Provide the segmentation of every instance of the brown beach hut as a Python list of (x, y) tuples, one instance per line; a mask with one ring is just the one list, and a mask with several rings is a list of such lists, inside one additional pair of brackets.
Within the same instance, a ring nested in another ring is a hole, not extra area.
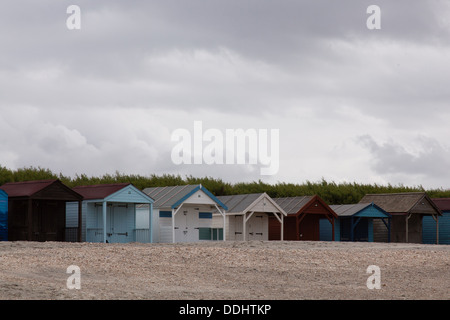
[(65, 241), (66, 202), (72, 201), (76, 201), (81, 204), (83, 197), (79, 194), (63, 184), (59, 179), (54, 180), (43, 180), (20, 182), (7, 183), (1, 186), (0, 188), (7, 193), (9, 197), (8, 202), (8, 241), (15, 241), (24, 240), (33, 241)]
[[(274, 198), (275, 202), (288, 214), (284, 219), (284, 240), (320, 241), (320, 220), (325, 218), (331, 223), (332, 229), (332, 238), (334, 241), (334, 224), (338, 216), (319, 196), (315, 195), (313, 196), (307, 196), (280, 198)], [(274, 218), (269, 219), (269, 240), (280, 238), (280, 223)]]
[[(392, 216), (391, 221), (390, 238), (392, 242), (413, 243), (422, 243), (422, 218), (425, 216), (431, 216), (436, 221), (438, 221), (438, 217), (442, 215), (441, 211), (425, 192), (413, 192), (409, 193), (367, 194), (361, 199), (360, 203), (374, 203)], [(386, 241), (388, 237), (386, 228), (378, 222), (374, 222), (374, 241)], [(439, 226), (436, 223), (436, 228)]]

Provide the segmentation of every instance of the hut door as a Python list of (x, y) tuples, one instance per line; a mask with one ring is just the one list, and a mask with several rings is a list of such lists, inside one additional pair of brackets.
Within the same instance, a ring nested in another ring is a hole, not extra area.
[(110, 232), (111, 235), (109, 240), (113, 243), (126, 243), (131, 236), (127, 231), (127, 208), (124, 206), (112, 206), (110, 213), (110, 227), (111, 225)]
[(65, 221), (64, 213), (65, 213), (63, 206), (65, 204), (60, 202), (54, 201), (55, 202), (47, 201), (36, 201), (36, 210), (35, 214), (33, 218), (33, 232), (34, 240), (41, 241), (63, 241), (64, 237), (63, 233)]
[(230, 221), (234, 220), (234, 240), (239, 241), (243, 240), (243, 222), (244, 216), (240, 215), (235, 215), (230, 217)]
[(317, 215), (313, 214), (307, 214), (301, 221), (299, 227), (299, 240), (308, 241), (317, 241), (320, 239), (319, 230), (319, 220)]
[(181, 210), (183, 211), (177, 213), (175, 217), (175, 231), (174, 229), (175, 235), (175, 242), (188, 242), (188, 231), (189, 233), (188, 226), (188, 214), (189, 214), (188, 210)]
[(194, 242), (199, 241), (199, 233), (198, 220), (197, 218), (199, 213), (194, 210), (190, 209), (185, 209), (175, 215), (175, 242)]
[(263, 238), (263, 215), (255, 213), (249, 220), (248, 225), (248, 231), (249, 233), (248, 240), (262, 240)]

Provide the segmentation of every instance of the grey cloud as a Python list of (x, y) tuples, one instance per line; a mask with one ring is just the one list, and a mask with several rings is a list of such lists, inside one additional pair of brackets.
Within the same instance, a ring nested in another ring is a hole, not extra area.
[(364, 147), (368, 149), (373, 157), (372, 167), (375, 172), (381, 175), (389, 175), (420, 176), (437, 181), (444, 178), (450, 179), (450, 173), (447, 169), (450, 168), (450, 149), (441, 145), (436, 139), (419, 135), (414, 141), (415, 143), (414, 150), (409, 150), (399, 142), (390, 141), (379, 144), (370, 135), (365, 135), (358, 138), (360, 144)]
[[(413, 153), (402, 144), (411, 141), (403, 134), (414, 128), (414, 133), (442, 142), (450, 114), (448, 109), (450, 64), (448, 65), (450, 24), (447, 17), (450, 12), (448, 1), (333, 0), (232, 0), (76, 1), (82, 12), (82, 30), (69, 32), (65, 25), (67, 7), (71, 1), (22, 1), (4, 0), (0, 12), (0, 124), (0, 132), (9, 139), (0, 142), (0, 161), (14, 166), (39, 165), (74, 172), (130, 171), (135, 172), (183, 172), (236, 178), (260, 177), (253, 168), (205, 166), (175, 167), (168, 161), (170, 131), (179, 126), (190, 127), (195, 116), (197, 120), (211, 119), (212, 125), (234, 128), (241, 119), (247, 119), (250, 128), (267, 127), (271, 116), (277, 114), (279, 129), (291, 124), (290, 135), (316, 145), (326, 140), (339, 142), (335, 131), (345, 127), (347, 137), (376, 132), (376, 128), (360, 131), (361, 126), (382, 125), (396, 143), (376, 143), (381, 136), (359, 140), (374, 156), (374, 161), (366, 166), (381, 175), (429, 173), (437, 184), (438, 169), (431, 165), (431, 156), (447, 166), (448, 149), (438, 144), (418, 142), (420, 147)], [(382, 8), (382, 30), (371, 32), (366, 27), (366, 8), (373, 3)], [(293, 115), (307, 114), (317, 126), (311, 126), (306, 133), (296, 126), (303, 119), (292, 119)], [(292, 151), (291, 157), (302, 158), (302, 152), (309, 152), (312, 147), (306, 143), (301, 151)], [(321, 168), (304, 168), (309, 171), (321, 173)], [(432, 146), (428, 154), (423, 151), (427, 145)], [(289, 168), (280, 168), (282, 172), (289, 172)]]

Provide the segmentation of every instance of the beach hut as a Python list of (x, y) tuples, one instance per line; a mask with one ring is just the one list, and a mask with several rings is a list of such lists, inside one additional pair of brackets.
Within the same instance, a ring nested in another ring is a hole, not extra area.
[(8, 196), (6, 192), (2, 190), (0, 190), (0, 241), (7, 241), (8, 239)]
[(32, 241), (65, 241), (65, 235), (66, 203), (71, 201), (80, 203), (82, 200), (82, 196), (63, 184), (59, 179), (54, 180), (44, 180), (20, 182), (7, 183), (0, 187), (4, 191), (8, 194), (8, 240), (13, 241), (25, 240)]
[[(330, 207), (338, 216), (335, 225), (335, 241), (363, 241), (372, 242), (374, 241), (373, 230), (373, 220), (379, 218), (389, 232), (391, 215), (373, 203), (367, 204), (361, 204), (329, 205)], [(331, 231), (332, 228), (330, 222), (326, 219), (321, 219), (320, 233), (321, 240), (331, 240), (332, 236)]]
[(373, 203), (375, 204), (391, 215), (390, 235), (384, 225), (381, 221), (374, 221), (374, 240), (381, 242), (387, 241), (389, 237), (392, 242), (417, 243), (422, 243), (422, 217), (429, 216), (433, 218), (435, 222), (435, 228), (438, 227), (437, 221), (439, 216), (442, 215), (440, 210), (425, 192), (412, 192), (410, 193), (367, 194), (363, 197), (359, 203)]
[[(280, 198), (274, 198), (275, 202), (287, 213), (284, 224), (284, 240), (297, 240), (320, 241), (320, 219), (327, 219), (331, 225), (331, 240), (334, 240), (335, 230), (334, 231), (335, 221), (338, 217), (334, 211), (318, 196), (314, 195), (315, 196), (307, 196)], [(270, 240), (279, 238), (279, 222), (274, 219), (269, 219), (269, 238)]]
[[(81, 241), (93, 242), (116, 243), (143, 242), (151, 242), (151, 232), (149, 228), (136, 229), (136, 206), (142, 204), (146, 204), (147, 208), (146, 213), (151, 221), (153, 199), (129, 183), (118, 183), (114, 184), (107, 184), (87, 186), (77, 186), (72, 189), (82, 195), (84, 199), (81, 205), (82, 207)], [(66, 228), (78, 228), (78, 203), (67, 203), (67, 211)]]
[(283, 239), (283, 231), (284, 219), (286, 212), (270, 197), (265, 193), (258, 193), (254, 194), (246, 194), (223, 196), (217, 198), (229, 208), (226, 213), (227, 237), (228, 240), (269, 240), (269, 216), (279, 222), (277, 241)]
[[(438, 244), (450, 244), (450, 198), (436, 198), (432, 200), (441, 211), (442, 215), (438, 220)], [(428, 244), (436, 244), (436, 223), (432, 217), (428, 216), (424, 216), (422, 221), (423, 243)]]
[[(139, 216), (139, 227), (144, 227), (149, 224), (153, 224), (152, 231), (154, 242), (195, 242), (205, 240), (225, 240), (225, 235), (224, 231), (225, 223), (225, 210), (228, 208), (208, 190), (200, 184), (196, 185), (188, 185), (146, 188), (142, 191), (155, 200), (153, 207), (154, 212), (153, 216), (153, 220), (147, 221)], [(218, 224), (213, 224), (213, 210), (220, 218)], [(141, 206), (139, 210), (145, 210), (145, 206)]]

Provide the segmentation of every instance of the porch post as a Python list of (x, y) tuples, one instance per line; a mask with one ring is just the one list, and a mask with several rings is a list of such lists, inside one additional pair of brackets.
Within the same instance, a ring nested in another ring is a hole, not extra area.
[(253, 215), (254, 211), (252, 211), (246, 218), (246, 214), (248, 213), (244, 213), (243, 218), (244, 219), (243, 228), (244, 229), (243, 232), (244, 237), (243, 238), (245, 242), (246, 240), (246, 223), (250, 218)]
[(31, 198), (29, 198), (28, 201), (28, 209), (27, 207), (28, 213), (28, 241), (32, 241), (33, 222), (33, 218), (32, 205), (33, 202)]
[[(226, 241), (226, 216), (224, 212), (223, 217), (223, 241)], [(219, 237), (219, 234), (216, 236)]]
[(438, 215), (435, 216), (433, 213), (432, 216), (433, 219), (436, 223), (436, 244), (439, 244), (439, 230)]
[(405, 224), (406, 230), (406, 243), (410, 242), (409, 241), (409, 235), (408, 237), (409, 229), (408, 224), (410, 223), (408, 223), (410, 216), (411, 218), (411, 214), (407, 215), (409, 214), (406, 214), (406, 218), (405, 222), (406, 220), (406, 226)]
[(281, 239), (279, 240), (283, 241), (284, 239), (284, 216), (280, 211), (281, 219)]
[(175, 243), (175, 215), (176, 213), (174, 209), (172, 209), (172, 243)]
[(106, 225), (107, 207), (107, 202), (105, 201), (103, 201), (102, 206), (103, 224), (103, 243), (106, 243)]
[(243, 241), (246, 241), (246, 216), (245, 218), (246, 213), (245, 212), (243, 216), (242, 214), (243, 220)]
[(149, 208), (149, 239), (150, 243), (153, 243), (153, 233), (152, 231), (153, 223), (152, 219), (153, 215), (153, 203), (150, 203)]
[(389, 216), (388, 221), (388, 243), (392, 242), (391, 241), (391, 219)]
[(335, 222), (336, 220), (333, 216), (332, 218), (332, 241), (335, 241)]
[(175, 217), (177, 213), (181, 208), (183, 206), (183, 202), (176, 210), (173, 207), (172, 210), (172, 242), (175, 243)]
[(82, 200), (78, 201), (78, 231), (77, 237), (78, 242), (81, 242), (82, 240)]

